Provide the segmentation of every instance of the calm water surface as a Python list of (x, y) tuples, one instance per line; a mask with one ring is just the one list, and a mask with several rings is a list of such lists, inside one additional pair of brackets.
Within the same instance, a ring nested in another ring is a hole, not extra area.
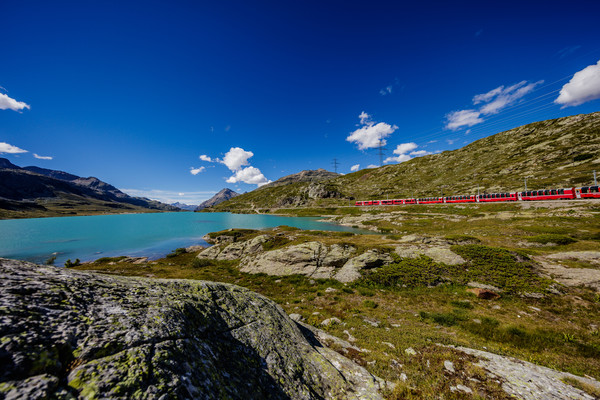
[(230, 228), (242, 228), (259, 229), (284, 225), (292, 226), (304, 229), (361, 232), (358, 230), (317, 221), (318, 218), (307, 218), (221, 213), (204, 213), (182, 212), (176, 213), (134, 214), (5, 220), (0, 220), (0, 257), (24, 260), (42, 263), (54, 254), (57, 258), (56, 265), (62, 265), (66, 259), (88, 261), (99, 258), (125, 255), (132, 256), (162, 257), (174, 249), (198, 244), (207, 245), (201, 238), (207, 233)]

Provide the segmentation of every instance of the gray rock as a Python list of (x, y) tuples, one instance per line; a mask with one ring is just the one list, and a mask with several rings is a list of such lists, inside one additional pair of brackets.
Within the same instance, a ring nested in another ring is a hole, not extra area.
[(499, 293), (503, 292), (503, 290), (497, 287), (477, 282), (469, 282), (468, 281), (467, 286), (474, 288), (489, 290), (494, 292)]
[(409, 246), (400, 246), (396, 247), (395, 252), (398, 255), (403, 258), (418, 258), (423, 255), (432, 259), (436, 262), (443, 263), (447, 265), (459, 265), (466, 262), (462, 257), (453, 252), (448, 247), (430, 246), (423, 246), (411, 245)]
[(331, 278), (340, 265), (344, 264), (355, 250), (355, 248), (348, 246), (334, 245), (330, 247), (324, 245), (319, 242), (314, 241), (295, 245), (289, 246), (274, 250), (265, 252), (252, 256), (244, 257), (240, 264), (240, 270), (244, 272), (253, 273), (265, 273), (271, 275), (284, 275), (299, 274), (316, 278)]
[(562, 379), (567, 378), (578, 380), (600, 390), (600, 382), (544, 367), (520, 360), (501, 356), (488, 352), (461, 347), (455, 347), (465, 353), (478, 357), (480, 361), (477, 365), (485, 369), (493, 376), (503, 381), (502, 389), (511, 396), (525, 400), (559, 400), (563, 399), (584, 400), (591, 400), (595, 398), (588, 394), (563, 382)]
[(200, 252), (197, 257), (200, 258), (205, 258), (216, 259), (221, 251), (221, 249), (218, 245), (214, 245)]
[(143, 279), (103, 275), (0, 259), (0, 382), (0, 398), (133, 398), (197, 398), (208, 399), (235, 398), (315, 399), (319, 398), (380, 399), (380, 381), (359, 366), (332, 350), (314, 345), (314, 335), (307, 337), (279, 306), (262, 296), (245, 289), (231, 285), (200, 281)]
[(327, 326), (332, 325), (341, 324), (341, 320), (335, 317), (331, 317), (333, 318), (329, 318), (322, 321), (321, 324), (323, 326)]
[(376, 250), (369, 250), (364, 253), (356, 257), (352, 258), (345, 263), (341, 269), (332, 278), (344, 283), (351, 282), (361, 277), (360, 271), (363, 269), (367, 269), (374, 268), (391, 263), (393, 260), (389, 254)]
[(452, 373), (454, 373), (455, 372), (454, 365), (451, 361), (447, 360), (445, 360), (443, 364), (444, 364), (444, 368), (448, 371)]

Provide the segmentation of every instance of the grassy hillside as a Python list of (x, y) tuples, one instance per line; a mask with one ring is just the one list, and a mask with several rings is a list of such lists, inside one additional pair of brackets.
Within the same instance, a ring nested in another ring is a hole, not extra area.
[(439, 196), (442, 191), (444, 195), (459, 194), (476, 194), (479, 186), (481, 192), (511, 191), (524, 190), (524, 178), (528, 177), (527, 185), (530, 190), (551, 187), (563, 187), (592, 184), (594, 168), (600, 173), (600, 112), (573, 116), (533, 123), (478, 140), (460, 149), (413, 159), (404, 163), (363, 170), (326, 181), (327, 190), (332, 193), (338, 193), (338, 197), (312, 198), (306, 194), (310, 183), (296, 183), (275, 188), (265, 187), (237, 197), (218, 206), (219, 211), (238, 211), (260, 208), (284, 207), (298, 205), (319, 206), (348, 204), (349, 199), (391, 198)]

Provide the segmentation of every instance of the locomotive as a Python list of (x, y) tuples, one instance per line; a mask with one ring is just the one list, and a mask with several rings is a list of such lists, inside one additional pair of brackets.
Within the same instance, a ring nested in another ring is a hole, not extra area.
[(378, 200), (356, 201), (354, 206), (400, 205), (417, 204), (453, 203), (498, 202), (527, 201), (554, 200), (583, 199), (592, 198), (600, 198), (600, 194), (599, 185), (574, 188), (550, 189), (516, 192), (507, 192), (487, 194), (450, 196), (440, 197), (415, 198)]

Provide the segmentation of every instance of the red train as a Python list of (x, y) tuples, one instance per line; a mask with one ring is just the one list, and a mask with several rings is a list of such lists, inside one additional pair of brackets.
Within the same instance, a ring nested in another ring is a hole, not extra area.
[(590, 198), (600, 198), (600, 193), (599, 186), (588, 186), (576, 188), (548, 189), (507, 193), (509, 192), (486, 194), (437, 197), (398, 199), (356, 201), (354, 206), (391, 205), (422, 204), (451, 203), (499, 202), (552, 200)]

